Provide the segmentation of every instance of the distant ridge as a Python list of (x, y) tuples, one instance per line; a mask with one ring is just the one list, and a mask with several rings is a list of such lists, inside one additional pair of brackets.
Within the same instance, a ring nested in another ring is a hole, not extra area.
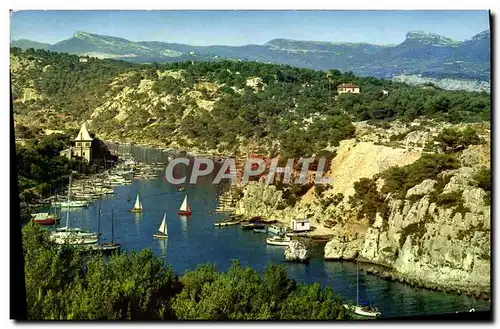
[(490, 30), (485, 30), (464, 41), (458, 41), (433, 33), (416, 30), (407, 33), (404, 41), (396, 45), (377, 45), (368, 43), (346, 42), (308, 41), (282, 38), (273, 39), (261, 45), (228, 46), (222, 45), (200, 46), (154, 41), (133, 42), (124, 38), (102, 35), (77, 30), (72, 38), (58, 42), (52, 45), (29, 40), (20, 40), (12, 41), (11, 46), (23, 49), (31, 48), (82, 55), (87, 55), (103, 58), (112, 58), (143, 63), (184, 61), (188, 60), (207, 61), (226, 59), (267, 62), (321, 70), (334, 69), (349, 71), (362, 76), (374, 76), (380, 78), (389, 78), (401, 74), (419, 74), (433, 78), (452, 78), (490, 81)]

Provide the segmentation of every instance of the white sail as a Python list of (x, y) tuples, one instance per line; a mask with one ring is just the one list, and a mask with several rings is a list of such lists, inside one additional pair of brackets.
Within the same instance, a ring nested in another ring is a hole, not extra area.
[(159, 228), (159, 232), (161, 232), (165, 234), (166, 236), (167, 232), (167, 228), (166, 217), (166, 213), (163, 218), (162, 222)]
[(187, 195), (186, 195), (182, 204), (180, 208), (181, 211), (188, 211), (189, 209), (189, 207), (187, 201)]
[(134, 207), (134, 209), (142, 209), (142, 205), (139, 198), (139, 195), (137, 195)]

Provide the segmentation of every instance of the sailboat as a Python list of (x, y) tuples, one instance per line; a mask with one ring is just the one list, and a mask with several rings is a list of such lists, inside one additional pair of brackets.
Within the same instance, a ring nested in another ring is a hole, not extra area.
[[(69, 228), (69, 211), (67, 211), (66, 216), (66, 226), (64, 227), (58, 228), (51, 232), (50, 238), (57, 244), (79, 245), (90, 244), (95, 244), (98, 240), (98, 234), (92, 233), (80, 228)], [(72, 176), (70, 173), (69, 179), (68, 200), (70, 200), (71, 196), (71, 188)]]
[(381, 312), (379, 312), (376, 308), (369, 306), (361, 306), (359, 303), (359, 270), (358, 259), (356, 259), (357, 271), (357, 286), (356, 305), (352, 306), (348, 304), (344, 304), (344, 307), (349, 310), (351, 310), (356, 314), (365, 317), (369, 317), (376, 318), (381, 316)]
[(168, 237), (167, 232), (167, 228), (166, 213), (165, 213), (162, 221), (160, 226), (158, 230), (154, 235), (153, 233), (153, 237), (158, 238), (166, 238)]
[(188, 204), (187, 197), (187, 195), (186, 195), (182, 204), (178, 212), (179, 215), (184, 215), (188, 216), (191, 215), (191, 210)]
[(139, 197), (139, 194), (137, 194), (136, 200), (134, 206), (130, 211), (133, 212), (142, 212), (143, 210), (142, 204)]

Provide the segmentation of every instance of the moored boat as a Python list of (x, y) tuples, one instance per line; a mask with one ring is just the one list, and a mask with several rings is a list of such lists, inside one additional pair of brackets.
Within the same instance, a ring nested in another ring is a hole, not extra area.
[(66, 231), (53, 232), (50, 236), (51, 240), (58, 244), (69, 245), (81, 245), (94, 244), (98, 242), (98, 238), (97, 234), (90, 232), (82, 230), (76, 230), (78, 229), (72, 230), (71, 229)]
[(66, 201), (56, 201), (51, 204), (55, 207), (66, 208), (77, 208), (86, 207), (90, 204), (89, 203), (88, 201), (80, 200), (71, 200)]
[(32, 221), (37, 224), (42, 225), (55, 225), (59, 218), (56, 214), (46, 213), (34, 213), (36, 214), (32, 214)]
[(246, 230), (261, 229), (265, 229), (265, 225), (260, 223), (248, 223), (250, 224), (245, 224), (241, 226), (242, 230)]
[(343, 304), (345, 308), (360, 316), (373, 318), (377, 318), (381, 316), (381, 312), (379, 312), (376, 308), (368, 306), (364, 306), (354, 305), (351, 306), (347, 304)]
[(363, 306), (359, 304), (359, 270), (358, 259), (356, 259), (357, 271), (357, 286), (356, 305), (354, 305), (344, 304), (344, 306), (347, 310), (351, 311), (355, 314), (364, 317), (374, 318), (381, 317), (382, 313), (376, 308), (371, 306)]
[(291, 243), (291, 239), (290, 237), (286, 237), (274, 236), (266, 239), (266, 243), (270, 245), (283, 246), (287, 246)]
[(287, 228), (282, 226), (276, 225), (270, 225), (268, 228), (268, 232), (275, 235), (281, 235), (286, 233), (287, 229)]
[(254, 228), (253, 231), (253, 232), (258, 233), (267, 233), (267, 230), (265, 228), (261, 229)]
[(216, 222), (215, 221), (214, 226), (218, 227), (223, 226), (227, 226), (238, 225), (239, 223), (239, 221), (223, 221), (219, 222)]
[(192, 214), (191, 210), (188, 204), (187, 197), (187, 195), (186, 195), (182, 204), (178, 212), (179, 215), (183, 215), (188, 216)]
[(112, 231), (112, 237), (111, 242), (105, 242), (101, 244), (100, 241), (100, 220), (101, 210), (99, 207), (98, 226), (98, 244), (94, 245), (90, 247), (92, 250), (107, 253), (113, 252), (117, 250), (119, 251), (121, 248), (121, 244), (114, 241), (114, 209), (112, 209), (111, 223)]

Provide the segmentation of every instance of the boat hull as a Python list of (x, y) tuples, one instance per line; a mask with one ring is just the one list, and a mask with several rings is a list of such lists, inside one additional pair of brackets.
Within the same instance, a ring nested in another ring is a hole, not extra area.
[(153, 234), (153, 237), (159, 239), (164, 239), (168, 238), (168, 235)]
[(239, 222), (223, 222), (219, 223), (214, 223), (214, 226), (218, 227), (221, 226), (230, 226), (239, 224)]
[(363, 310), (363, 308), (359, 306), (353, 306), (353, 310), (348, 304), (344, 304), (344, 307), (355, 314), (363, 317), (372, 318), (377, 318), (381, 316), (381, 312), (375, 311), (367, 311)]
[(180, 215), (190, 216), (192, 214), (191, 211), (178, 211), (177, 214)]
[(143, 212), (143, 210), (141, 209), (132, 208), (134, 209), (130, 209), (129, 211), (135, 213), (139, 213)]
[(248, 230), (261, 229), (265, 229), (265, 225), (261, 224), (247, 224), (242, 226), (242, 230)]
[(122, 249), (121, 248), (121, 244), (117, 243), (103, 243), (105, 244), (97, 245), (92, 245), (91, 244), (90, 249), (94, 251), (108, 253)]
[(266, 243), (269, 245), (280, 246), (289, 246), (291, 242), (292, 241), (283, 241), (268, 239), (266, 239)]
[(56, 243), (62, 245), (85, 245), (94, 244), (98, 242), (98, 238), (80, 237), (54, 237), (53, 240)]

